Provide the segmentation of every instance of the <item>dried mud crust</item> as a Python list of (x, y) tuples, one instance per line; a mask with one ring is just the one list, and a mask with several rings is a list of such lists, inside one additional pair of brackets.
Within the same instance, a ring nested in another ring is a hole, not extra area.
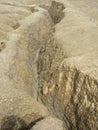
[[(63, 53), (62, 51), (63, 49), (57, 45), (56, 41), (53, 39), (46, 43), (42, 43), (44, 44), (41, 48), (38, 55), (37, 67), (38, 75), (38, 88), (39, 86), (38, 93), (38, 99), (40, 99), (49, 109), (51, 111), (58, 117), (65, 121), (69, 130), (97, 130), (98, 113), (97, 106), (98, 99), (97, 95), (98, 91), (98, 83), (96, 80), (92, 79), (87, 75), (85, 75), (78, 70), (78, 69), (70, 67), (70, 65), (66, 67), (66, 62), (65, 64), (61, 64), (64, 59), (67, 58)], [(61, 3), (53, 1), (51, 6), (48, 10), (52, 19), (54, 23), (55, 24), (61, 21), (61, 20), (64, 16), (64, 15), (63, 11), (65, 7)], [(2, 130), (13, 130), (15, 125), (15, 121), (17, 123), (23, 128), (25, 127), (25, 122), (23, 121), (19, 118), (15, 116), (11, 116), (13, 117), (5, 117), (2, 121)], [(1, 44), (1, 50), (5, 49), (4, 48), (4, 44)], [(9, 128), (6, 128), (7, 122), (9, 127)], [(14, 125), (10, 127), (10, 123)], [(17, 26), (14, 28), (17, 29)], [(6, 125), (4, 125), (5, 123), (6, 121)]]

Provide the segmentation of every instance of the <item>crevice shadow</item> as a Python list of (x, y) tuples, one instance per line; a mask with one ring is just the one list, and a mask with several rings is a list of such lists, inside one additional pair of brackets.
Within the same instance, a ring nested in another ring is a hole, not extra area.
[(26, 122), (22, 119), (21, 118), (16, 116), (17, 115), (9, 115), (11, 116), (6, 116), (2, 119), (1, 124), (1, 126), (0, 130), (27, 130), (31, 129), (35, 124), (36, 126), (36, 123), (44, 119), (44, 117), (39, 117), (41, 118), (36, 119), (28, 124), (26, 124)]
[(52, 1), (50, 8), (49, 7), (48, 11), (51, 17), (54, 24), (57, 24), (58, 23), (64, 18), (65, 14), (64, 12), (63, 12), (65, 8), (64, 4), (60, 2)]

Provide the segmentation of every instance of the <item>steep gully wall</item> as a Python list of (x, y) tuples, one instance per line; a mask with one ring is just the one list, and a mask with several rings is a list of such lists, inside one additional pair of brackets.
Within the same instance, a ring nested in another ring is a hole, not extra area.
[(52, 41), (50, 44), (45, 44), (45, 46), (40, 50), (38, 62), (38, 80), (39, 84), (38, 99), (40, 99), (54, 114), (65, 121), (69, 130), (93, 130), (97, 130), (97, 91), (98, 82), (87, 75), (84, 74), (79, 70), (73, 66), (67, 65), (66, 63), (62, 62), (67, 57), (63, 55), (62, 49), (56, 45), (56, 43)]
[(64, 120), (69, 130), (97, 130), (97, 119), (98, 115), (97, 111), (97, 102), (98, 98), (97, 96), (98, 88), (98, 84), (97, 80), (90, 77), (90, 76), (83, 73), (74, 66), (68, 65), (65, 61), (64, 63), (64, 59), (68, 58), (63, 53), (62, 48), (58, 46), (56, 39), (54, 39), (53, 34), (52, 34), (43, 45), (40, 49), (38, 56), (37, 66), (38, 80), (38, 94), (37, 98), (43, 102), (48, 108), (51, 111), (58, 117), (63, 120)]

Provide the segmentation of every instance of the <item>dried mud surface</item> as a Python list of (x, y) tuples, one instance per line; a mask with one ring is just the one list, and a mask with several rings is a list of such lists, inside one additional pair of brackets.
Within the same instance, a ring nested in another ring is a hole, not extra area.
[(49, 0), (19, 0), (15, 1), (11, 0), (0, 0), (0, 68), (0, 130), (42, 130), (97, 130), (98, 128), (98, 60), (98, 35), (98, 15), (97, 0), (92, 1), (90, 0), (81, 1), (67, 0), (59, 0), (55, 1)]

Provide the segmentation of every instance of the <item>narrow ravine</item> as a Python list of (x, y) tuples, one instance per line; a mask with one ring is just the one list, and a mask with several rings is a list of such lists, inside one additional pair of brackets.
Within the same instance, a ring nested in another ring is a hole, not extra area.
[(64, 121), (68, 129), (69, 130), (97, 130), (97, 116), (95, 116), (95, 113), (97, 113), (97, 107), (96, 109), (97, 103), (97, 92), (98, 92), (97, 88), (98, 84), (97, 80), (84, 73), (74, 66), (67, 62), (68, 56), (67, 58), (66, 53), (63, 53), (63, 50), (54, 38), (54, 34), (51, 34), (49, 42), (45, 43), (44, 44), (41, 48), (39, 52), (37, 64), (38, 78), (38, 97), (37, 99), (42, 101), (53, 114)]
[[(53, 1), (50, 6), (43, 5), (39, 6), (35, 5), (30, 6), (22, 6), (21, 13), (23, 13), (25, 9), (26, 14), (21, 15), (21, 19), (15, 20), (14, 24), (10, 23), (12, 28), (12, 31), (8, 33), (9, 40), (5, 42), (5, 44), (0, 46), (1, 51), (0, 60), (1, 58), (0, 66), (1, 70), (0, 75), (0, 93), (0, 130), (48, 130), (49, 128), (52, 130), (97, 130), (98, 112), (97, 108), (98, 96), (98, 80), (94, 77), (88, 73), (84, 71), (79, 66), (82, 62), (83, 56), (78, 57), (78, 56), (68, 57), (64, 48), (66, 48), (66, 43), (63, 47), (59, 42), (59, 33), (62, 34), (60, 31), (58, 34), (58, 38), (55, 37), (56, 31), (56, 26), (59, 25), (66, 16), (64, 12), (65, 7), (63, 3)], [(62, 37), (67, 37), (64, 32)], [(17, 6), (17, 10), (21, 8), (21, 6)], [(9, 4), (6, 6), (13, 6), (13, 4)], [(78, 61), (76, 66), (74, 61)], [(16, 11), (18, 12), (18, 16), (21, 12)], [(31, 9), (35, 9), (32, 12)], [(79, 31), (83, 34), (83, 31)], [(9, 15), (8, 17), (10, 22)]]

